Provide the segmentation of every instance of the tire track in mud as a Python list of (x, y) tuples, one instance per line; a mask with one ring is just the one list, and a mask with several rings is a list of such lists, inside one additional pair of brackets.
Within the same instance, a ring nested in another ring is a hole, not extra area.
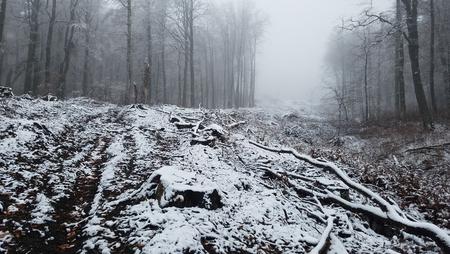
[[(96, 212), (95, 216), (103, 222), (102, 225), (109, 234), (109, 237), (104, 234), (91, 236), (96, 239), (94, 244), (87, 244), (89, 239), (85, 238), (83, 244), (80, 248), (81, 253), (102, 253), (102, 248), (97, 243), (101, 242), (106, 244), (109, 252), (114, 253), (134, 253), (139, 246), (129, 242), (130, 230), (119, 227), (120, 221), (122, 221), (121, 212), (125, 210), (127, 206), (141, 202), (142, 198), (131, 196), (120, 201), (120, 195), (128, 191), (138, 191), (147, 180), (153, 170), (155, 161), (160, 160), (153, 157), (153, 151), (149, 150), (144, 158), (142, 154), (142, 148), (137, 143), (139, 138), (143, 138), (150, 143), (155, 142), (154, 140), (156, 133), (152, 131), (148, 132), (134, 126), (133, 118), (125, 118), (124, 110), (117, 114), (116, 118), (112, 123), (118, 125), (120, 131), (116, 132), (114, 139), (119, 140), (123, 148), (122, 152), (123, 156), (115, 165), (116, 169), (114, 173), (114, 189), (106, 188), (101, 191), (102, 195), (100, 209)], [(138, 133), (143, 135), (141, 137), (135, 135)]]
[[(94, 119), (100, 118), (100, 123), (117, 116), (117, 110), (111, 110), (106, 113), (88, 116), (81, 122), (68, 127), (62, 134), (55, 138), (55, 142), (62, 142), (56, 147), (60, 160), (56, 169), (49, 170), (48, 174), (43, 177), (44, 187), (42, 191), (49, 197), (56, 196), (55, 190), (46, 185), (52, 174), (62, 173), (65, 167), (76, 169), (76, 176), (75, 183), (66, 190), (63, 197), (52, 203), (53, 212), (51, 214), (52, 220), (39, 225), (31, 223), (33, 204), (28, 204), (15, 213), (6, 216), (8, 223), (5, 230), (12, 236), (12, 240), (6, 247), (8, 253), (76, 253), (82, 244), (82, 228), (86, 223), (90, 208), (96, 192), (103, 164), (108, 160), (106, 150), (111, 142), (110, 134), (95, 125)], [(86, 135), (82, 133), (87, 128), (91, 128), (103, 134)], [(66, 164), (76, 157), (83, 149), (87, 149), (82, 159)], [(66, 184), (63, 177), (61, 183)]]
[(99, 183), (99, 177), (102, 166), (107, 160), (107, 156), (105, 152), (110, 142), (110, 138), (101, 137), (96, 142), (96, 148), (92, 150), (92, 155), (87, 158), (84, 164), (92, 170), (87, 174), (83, 174), (78, 177), (75, 184), (73, 192), (68, 198), (62, 199), (59, 203), (55, 205), (54, 228), (50, 230), (50, 234), (56, 239), (52, 244), (51, 249), (56, 253), (76, 253), (82, 244), (82, 230), (86, 222), (87, 217)]
[(119, 118), (119, 111), (115, 109), (111, 109), (101, 117), (100, 122), (101, 126), (95, 126), (95, 129), (101, 132), (101, 136), (97, 138), (95, 147), (79, 166), (83, 165), (88, 171), (81, 174), (77, 177), (73, 192), (71, 193), (70, 197), (60, 201), (55, 207), (55, 229), (50, 233), (56, 239), (52, 247), (53, 253), (78, 253), (82, 248), (86, 237), (83, 233), (83, 229), (88, 223), (90, 216), (90, 211), (98, 189), (102, 172), (104, 165), (109, 159), (107, 152), (108, 147), (112, 144), (112, 139), (110, 131), (105, 129), (106, 125), (110, 120), (115, 119), (114, 122)]

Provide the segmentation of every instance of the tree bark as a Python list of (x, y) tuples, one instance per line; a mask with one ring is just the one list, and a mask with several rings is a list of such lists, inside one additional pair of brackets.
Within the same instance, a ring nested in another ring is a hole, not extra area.
[(5, 25), (6, 14), (7, 0), (2, 0), (0, 7), (0, 86), (2, 83), (3, 71), (3, 67), (5, 51), (5, 50), (4, 29)]
[(215, 71), (215, 56), (213, 46), (211, 40), (210, 41), (209, 45), (210, 47), (210, 71), (211, 89), (211, 106), (213, 109), (216, 108), (216, 94)]
[(195, 94), (195, 79), (194, 58), (194, 0), (189, 0), (189, 15), (188, 13), (189, 19), (189, 48), (190, 70), (190, 75), (191, 103), (191, 107), (196, 107)]
[(183, 82), (183, 101), (182, 103), (184, 107), (188, 107), (187, 99), (188, 95), (188, 88), (187, 84), (188, 82), (187, 78), (188, 74), (189, 58), (189, 51), (190, 47), (189, 42), (189, 32), (188, 15), (187, 4), (184, 0), (183, 3), (183, 21), (184, 51), (184, 61)]
[(57, 96), (61, 98), (66, 98), (66, 86), (67, 76), (70, 66), (72, 54), (72, 51), (74, 47), (73, 42), (74, 33), (75, 33), (74, 25), (76, 17), (76, 9), (78, 5), (79, 0), (71, 0), (70, 5), (70, 20), (66, 28), (65, 36), (64, 51), (64, 59), (59, 68), (59, 79), (58, 83)]
[(428, 106), (427, 101), (425, 94), (421, 76), (420, 59), (419, 61), (420, 54), (418, 24), (418, 0), (401, 0), (404, 4), (406, 10), (407, 16), (408, 38), (408, 46), (413, 80), (415, 91), (416, 98), (423, 123), (424, 128), (429, 129), (433, 129), (433, 122), (431, 113)]
[(164, 16), (163, 26), (162, 37), (161, 44), (162, 42), (161, 53), (161, 65), (162, 71), (163, 99), (163, 103), (168, 103), (167, 98), (167, 83), (166, 64), (166, 47), (165, 42), (166, 44), (165, 34), (166, 26), (165, 22), (165, 18)]
[(250, 91), (250, 107), (255, 107), (255, 101), (256, 81), (256, 50), (257, 42), (256, 38), (254, 38), (252, 51), (251, 64), (251, 72)]
[(448, 43), (445, 38), (444, 30), (444, 24), (441, 23), (438, 27), (438, 47), (441, 65), (442, 65), (442, 72), (445, 89), (446, 95), (446, 105), (449, 116), (450, 116), (450, 63), (448, 57), (449, 53), (445, 46)]
[(24, 89), (24, 93), (32, 92), (35, 93), (37, 89), (34, 85), (33, 75), (35, 70), (35, 67), (38, 63), (36, 52), (39, 41), (39, 22), (40, 0), (30, 0), (31, 5), (30, 8), (30, 30), (29, 37), (28, 52), (26, 66), (25, 78)]
[(48, 28), (47, 37), (46, 48), (45, 61), (44, 80), (45, 92), (49, 94), (51, 74), (50, 70), (51, 66), (52, 50), (53, 38), (54, 28), (56, 21), (56, 6), (57, 8), (56, 0), (52, 0), (52, 7)]
[(396, 22), (395, 45), (395, 107), (397, 119), (401, 120), (405, 118), (406, 110), (405, 90), (404, 67), (405, 63), (404, 50), (404, 43), (402, 30), (401, 25), (402, 16), (401, 5), (401, 0), (397, 0), (396, 15)]
[(132, 53), (132, 0), (127, 0), (127, 6), (126, 4), (127, 12), (127, 60), (126, 58), (127, 64), (127, 88), (126, 92), (128, 96), (127, 95), (127, 99), (126, 104), (130, 103), (131, 87), (133, 84), (133, 74)]
[(369, 49), (366, 47), (369, 47), (367, 40), (365, 43), (364, 56), (364, 101), (365, 99), (364, 108), (364, 121), (367, 122), (369, 121), (369, 95), (368, 86), (369, 86), (368, 82), (368, 78), (369, 58), (370, 53)]
[(430, 93), (431, 103), (433, 111), (435, 114), (438, 112), (435, 93), (435, 13), (434, 0), (430, 0)]
[[(87, 10), (85, 14), (85, 21), (86, 25), (85, 36), (84, 62), (83, 67), (82, 88), (82, 95), (86, 97), (88, 96), (89, 91), (89, 70), (90, 50), (90, 40), (91, 34), (90, 36), (91, 28), (91, 16), (90, 11), (92, 10)], [(91, 8), (91, 6), (88, 7)]]
[(152, 75), (153, 53), (153, 43), (152, 28), (151, 9), (152, 11), (151, 1), (149, 1), (148, 3), (148, 7), (147, 34), (147, 64), (145, 65), (144, 74), (144, 103), (148, 104), (151, 103), (152, 81)]

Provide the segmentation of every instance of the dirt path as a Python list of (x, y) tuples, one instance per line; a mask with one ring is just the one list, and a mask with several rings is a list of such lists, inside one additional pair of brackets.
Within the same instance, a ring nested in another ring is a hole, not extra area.
[[(111, 134), (104, 123), (114, 122), (117, 117), (117, 110), (110, 110), (103, 114), (89, 115), (81, 121), (70, 126), (60, 135), (55, 137), (51, 145), (43, 142), (46, 137), (37, 140), (31, 148), (34, 152), (47, 153), (55, 152), (55, 156), (50, 155), (40, 157), (39, 164), (34, 161), (26, 161), (36, 168), (50, 161), (58, 160), (53, 167), (48, 169), (48, 173), (42, 175), (42, 181), (36, 181), (34, 188), (43, 190), (45, 196), (51, 200), (52, 204), (51, 219), (46, 220), (42, 223), (34, 223), (32, 214), (37, 208), (39, 204), (25, 204), (16, 212), (6, 214), (5, 218), (8, 222), (4, 227), (0, 227), (0, 231), (6, 231), (10, 233), (12, 238), (8, 247), (8, 253), (75, 253), (80, 250), (83, 242), (82, 230), (88, 219), (90, 209), (97, 190), (103, 165), (109, 160), (106, 151), (111, 142)], [(14, 203), (8, 195), (2, 195), (2, 201), (5, 206)], [(57, 184), (49, 184), (56, 179)], [(95, 129), (95, 133), (88, 132)], [(37, 195), (37, 191), (31, 194)]]

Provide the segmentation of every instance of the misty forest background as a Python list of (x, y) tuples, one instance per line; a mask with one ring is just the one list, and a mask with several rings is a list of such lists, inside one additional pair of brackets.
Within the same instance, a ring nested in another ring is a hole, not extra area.
[(0, 83), (12, 88), (16, 94), (27, 93), (36, 96), (50, 93), (61, 98), (81, 96), (122, 104), (133, 103), (144, 103), (151, 104), (164, 103), (190, 107), (237, 107), (254, 105), (257, 45), (262, 35), (265, 19), (250, 1), (215, 3), (211, 1), (187, 0), (168, 1), (163, 0), (2, 0), (0, 22), (2, 53), (0, 57)]
[(444, 0), (393, 0), (393, 10), (381, 13), (377, 13), (370, 7), (364, 10), (360, 16), (349, 20), (344, 20), (333, 35), (327, 57), (326, 74), (324, 78), (326, 85), (332, 93), (333, 103), (327, 105), (336, 110), (336, 114), (343, 124), (352, 120), (367, 123), (381, 122), (386, 119), (409, 120), (421, 119), (426, 129), (432, 129), (436, 119), (442, 119), (450, 115), (450, 1)]
[[(192, 0), (21, 0), (15, 1), (1, 0), (0, 31), (1, 52), (0, 57), (0, 83), (12, 88), (16, 94), (27, 93), (36, 96), (53, 94), (61, 98), (81, 96), (117, 103), (174, 104), (187, 107), (227, 108), (255, 106), (258, 43), (262, 38), (267, 19), (251, 1), (233, 1), (223, 2)], [(425, 128), (432, 129), (435, 120), (448, 117), (450, 110), (450, 2), (443, 0), (393, 0), (392, 10), (376, 14), (371, 7), (364, 10), (359, 17), (343, 21), (338, 27), (330, 42), (323, 78), (325, 85), (332, 94), (332, 100), (326, 100), (326, 106), (343, 124), (355, 120), (366, 123), (380, 122), (385, 119), (409, 120), (421, 119)]]

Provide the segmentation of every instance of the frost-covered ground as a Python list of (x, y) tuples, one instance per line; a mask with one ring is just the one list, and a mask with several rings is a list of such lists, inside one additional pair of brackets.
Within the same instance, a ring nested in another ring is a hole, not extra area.
[[(324, 144), (333, 138), (335, 129), (322, 118), (300, 111), (293, 114), (286, 110), (264, 109), (214, 111), (181, 109), (173, 106), (148, 107), (143, 105), (122, 107), (81, 99), (53, 102), (16, 97), (0, 101), (0, 252), (15, 253), (314, 253), (320, 249), (329, 249), (331, 253), (436, 253), (440, 250), (431, 239), (412, 235), (397, 227), (393, 228), (363, 214), (352, 212), (332, 202), (325, 202), (326, 197), (338, 197), (385, 216), (376, 206), (376, 201), (362, 194), (334, 173), (314, 164), (287, 154), (269, 151), (254, 144), (276, 147), (288, 146), (317, 157), (316, 143)], [(425, 216), (411, 207), (400, 221), (424, 220)], [(358, 170), (338, 161), (339, 167), (357, 180)], [(443, 226), (441, 237), (448, 238), (448, 231)], [(382, 193), (394, 208), (396, 196), (389, 199)], [(313, 195), (302, 195), (301, 189), (314, 192)]]

